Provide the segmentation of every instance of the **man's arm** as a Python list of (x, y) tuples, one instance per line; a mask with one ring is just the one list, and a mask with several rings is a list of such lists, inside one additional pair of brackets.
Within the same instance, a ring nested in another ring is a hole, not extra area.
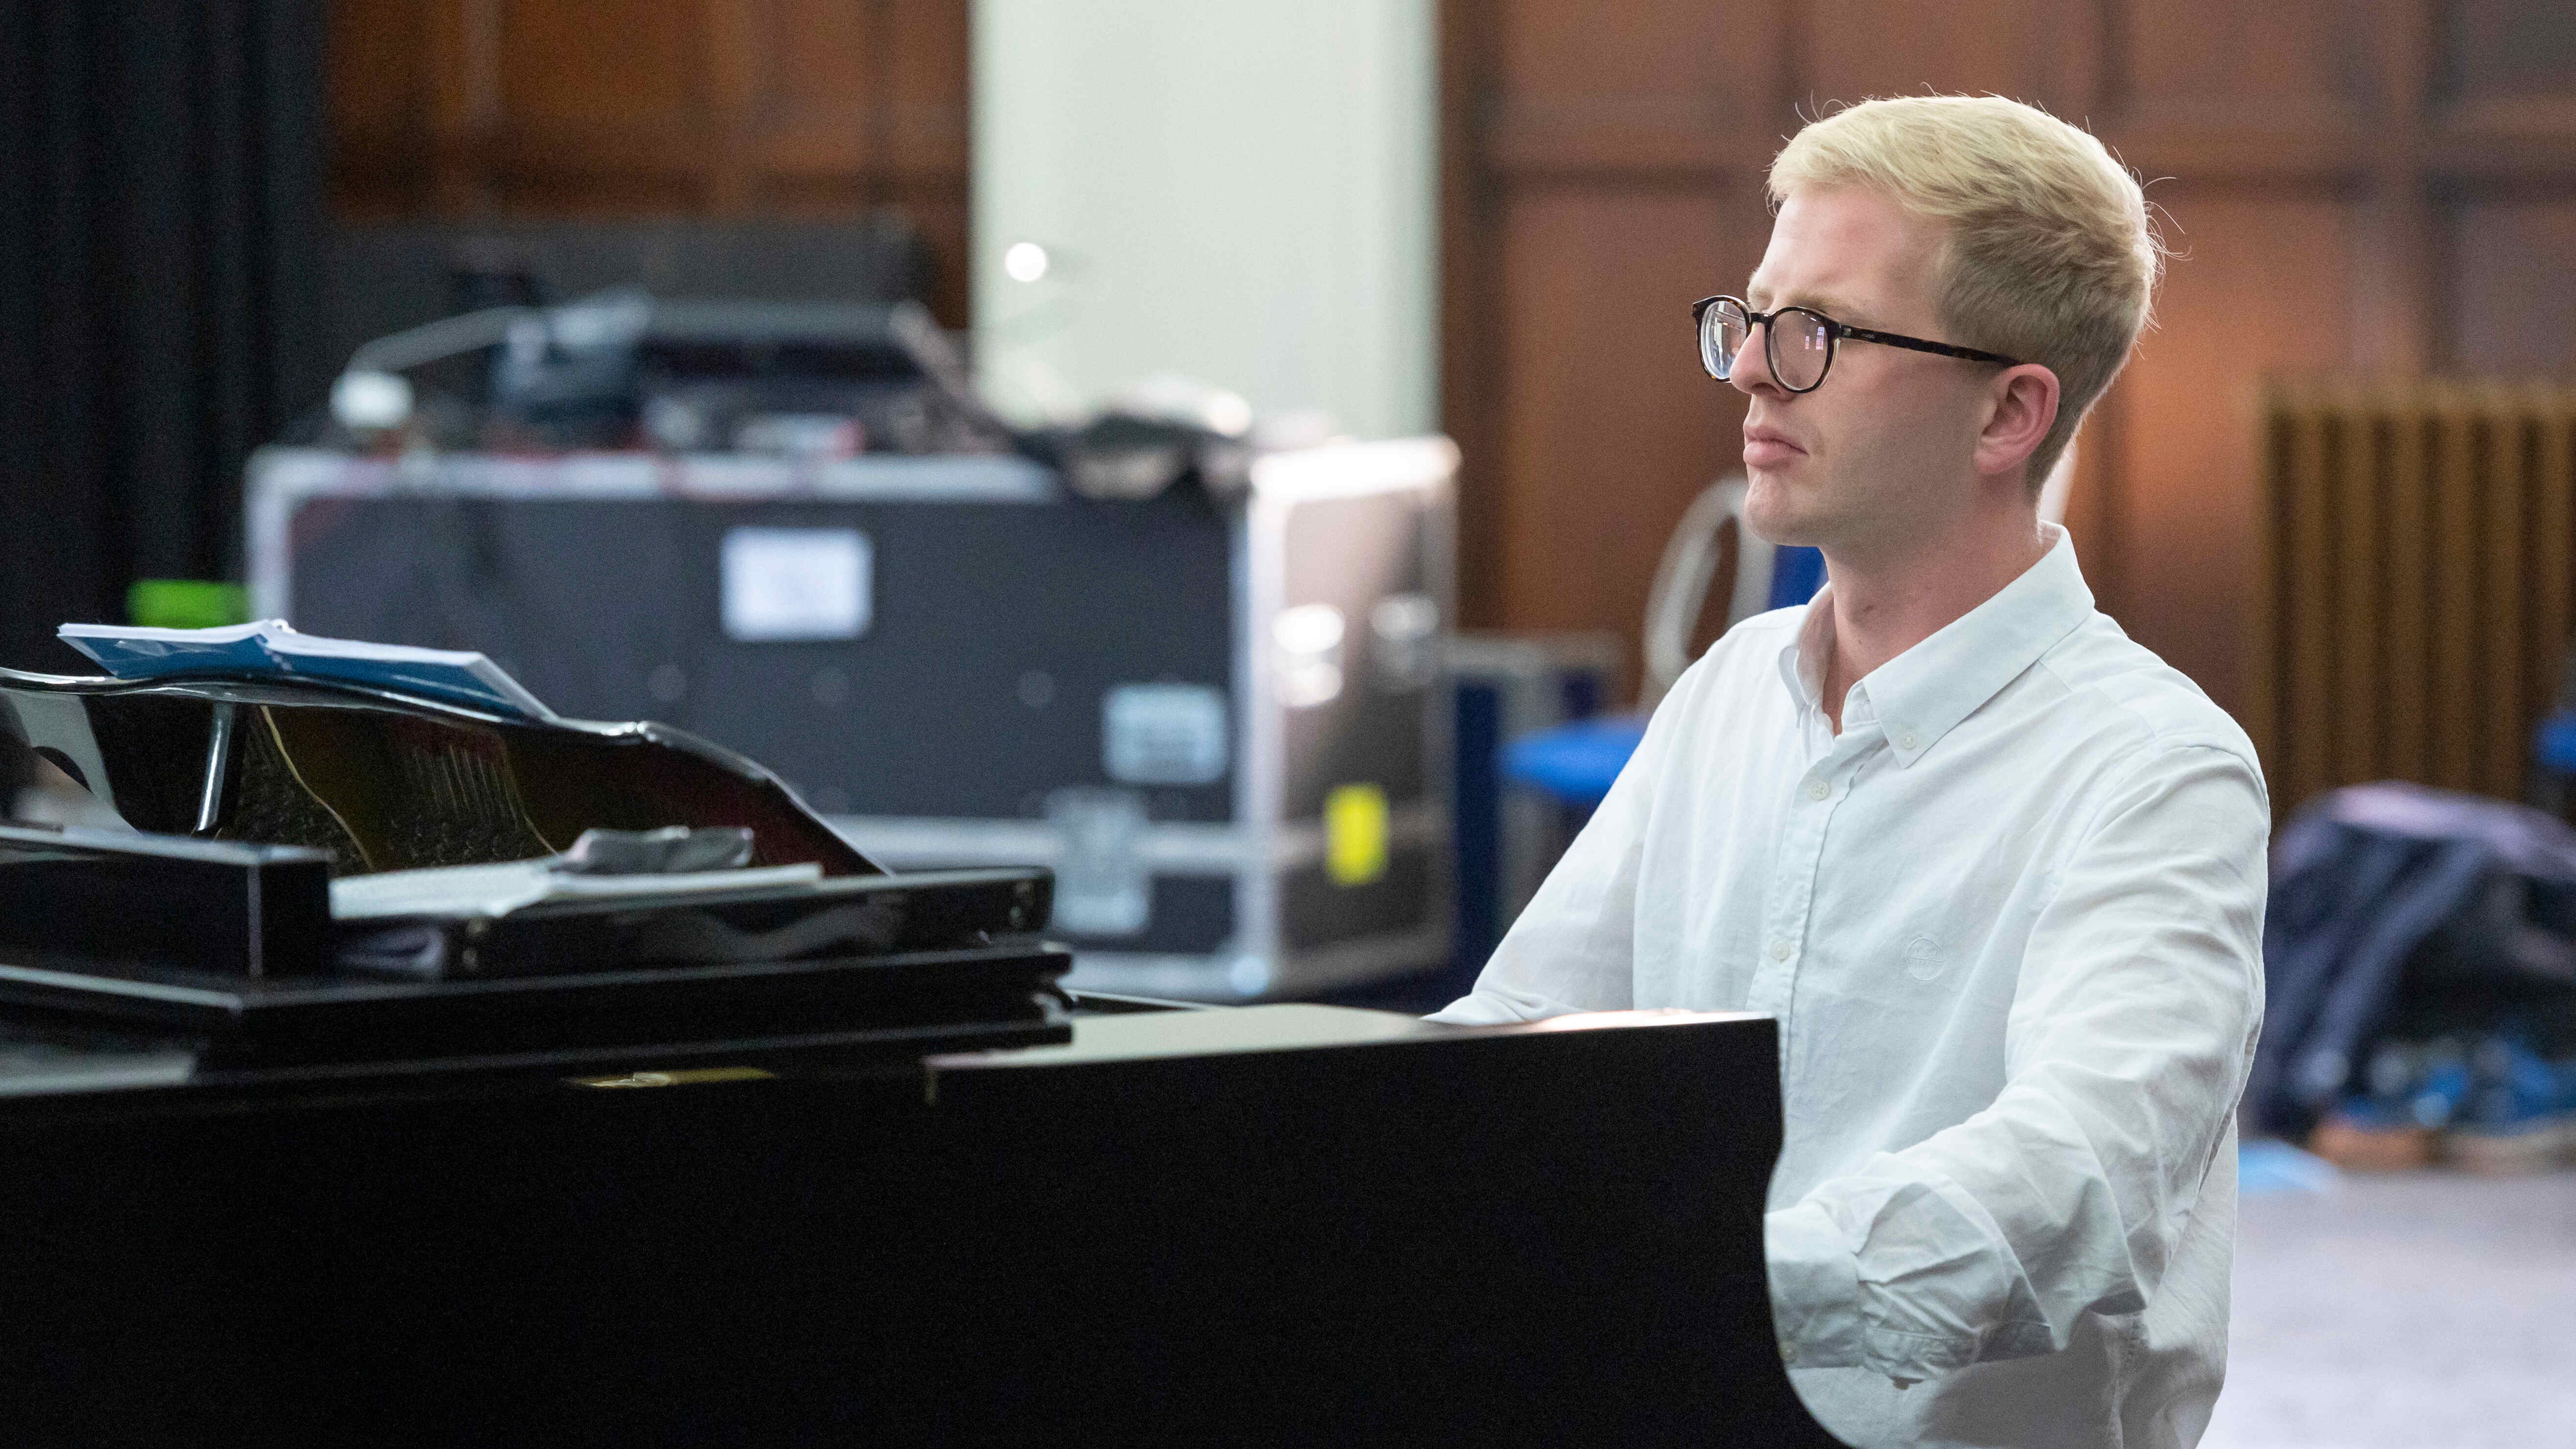
[(1628, 1009), (1633, 1003), (1633, 937), (1637, 882), (1646, 824), (1677, 734), (1683, 734), (1710, 672), (1705, 658), (1684, 674), (1653, 715), (1643, 739), (1605, 798), (1499, 944), (1471, 992), (1428, 1019), (1461, 1024), (1491, 1024), (1533, 1020), (1580, 1011)]
[(1797, 1366), (1864, 1366), (1904, 1381), (1938, 1376), (1977, 1362), (2063, 1349), (2080, 1314), (2140, 1312), (2155, 1293), (2242, 1091), (2261, 1012), (2260, 947), (2269, 812), (2258, 777), (2243, 758), (2214, 746), (2182, 745), (2148, 754), (2110, 794), (2063, 870), (2029, 942), (2007, 1030), (2007, 1085), (1988, 1109), (1901, 1152), (1878, 1154), (1854, 1173), (1829, 1180), (1766, 1219), (1767, 1248), (1784, 1353)]

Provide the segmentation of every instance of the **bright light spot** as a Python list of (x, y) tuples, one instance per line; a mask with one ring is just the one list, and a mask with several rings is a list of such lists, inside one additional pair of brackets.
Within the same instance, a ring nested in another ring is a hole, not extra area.
[(1346, 627), (1340, 610), (1325, 604), (1309, 604), (1286, 609), (1273, 620), (1273, 637), (1281, 652), (1278, 682), (1281, 702), (1290, 708), (1305, 708), (1327, 703), (1341, 694), (1344, 682), (1339, 653)]
[(355, 431), (374, 431), (398, 427), (410, 418), (414, 400), (410, 383), (398, 374), (374, 371), (357, 371), (343, 374), (334, 384), (329, 402), (336, 421)]
[(1330, 702), (1342, 693), (1344, 677), (1339, 664), (1308, 658), (1285, 666), (1280, 675), (1280, 693), (1283, 704), (1290, 708), (1310, 708)]
[(1321, 655), (1337, 648), (1342, 642), (1345, 631), (1344, 615), (1330, 604), (1316, 603), (1297, 606), (1282, 611), (1273, 621), (1274, 639), (1283, 651), (1296, 655)]
[(1050, 259), (1046, 250), (1036, 242), (1022, 241), (1007, 247), (1003, 260), (1004, 271), (1011, 279), (1023, 283), (1034, 283), (1045, 276), (1050, 266)]
[(1218, 392), (1207, 399), (1204, 409), (1205, 420), (1212, 430), (1229, 437), (1239, 437), (1248, 432), (1253, 421), (1253, 410), (1248, 400), (1236, 393)]

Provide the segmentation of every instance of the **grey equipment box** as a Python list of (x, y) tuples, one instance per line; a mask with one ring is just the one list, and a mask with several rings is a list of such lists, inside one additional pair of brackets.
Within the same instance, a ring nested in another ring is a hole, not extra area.
[(1448, 713), (1440, 666), (1451, 614), (1452, 445), (1429, 438), (1318, 447), (1258, 457), (1247, 496), (1224, 504), (1187, 488), (1141, 503), (1072, 498), (1047, 469), (1013, 456), (863, 456), (833, 460), (626, 453), (521, 458), (458, 453), (390, 458), (272, 447), (253, 458), (247, 495), (256, 611), (320, 634), (484, 651), (570, 717), (664, 720), (767, 764), (868, 854), (897, 869), (1035, 863), (1058, 871), (1054, 931), (1077, 951), (1074, 987), (1218, 1001), (1305, 996), (1440, 966), (1451, 944)]

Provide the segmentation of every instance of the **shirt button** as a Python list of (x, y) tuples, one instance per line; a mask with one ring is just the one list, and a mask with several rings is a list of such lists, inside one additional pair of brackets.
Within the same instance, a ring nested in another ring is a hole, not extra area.
[(1900, 749), (1912, 751), (1918, 747), (1918, 737), (1913, 733), (1909, 731), (1901, 733), (1896, 741)]
[(1770, 947), (1770, 955), (1774, 961), (1786, 961), (1790, 956), (1792, 949), (1791, 945), (1786, 939), (1773, 941)]
[(1806, 791), (1809, 799), (1816, 801), (1823, 801), (1830, 795), (1831, 787), (1828, 781), (1820, 778), (1809, 781)]

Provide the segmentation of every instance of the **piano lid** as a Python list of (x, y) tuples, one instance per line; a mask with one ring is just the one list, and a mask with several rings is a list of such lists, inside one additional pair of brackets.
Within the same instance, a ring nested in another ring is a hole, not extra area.
[(99, 822), (194, 838), (314, 847), (330, 854), (334, 875), (520, 860), (562, 852), (587, 829), (648, 830), (674, 825), (743, 827), (753, 832), (753, 865), (818, 862), (827, 876), (881, 874), (765, 768), (703, 739), (667, 725), (517, 718), (393, 690), (335, 681), (147, 680), (52, 676), (0, 670), (0, 807), (28, 783), (49, 783)]

